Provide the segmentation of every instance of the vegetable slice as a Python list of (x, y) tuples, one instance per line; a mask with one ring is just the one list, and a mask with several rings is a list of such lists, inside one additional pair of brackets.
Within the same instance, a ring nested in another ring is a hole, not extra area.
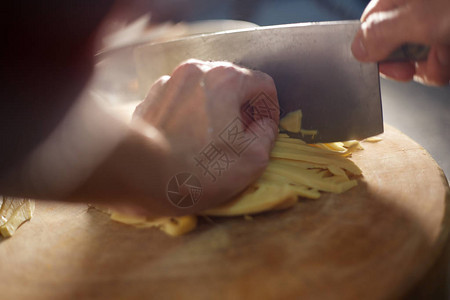
[(3, 237), (8, 237), (12, 236), (20, 225), (32, 218), (35, 207), (35, 202), (32, 200), (23, 200), (21, 204), (17, 207), (15, 209), (9, 218), (8, 218), (7, 222), (0, 226), (0, 232)]

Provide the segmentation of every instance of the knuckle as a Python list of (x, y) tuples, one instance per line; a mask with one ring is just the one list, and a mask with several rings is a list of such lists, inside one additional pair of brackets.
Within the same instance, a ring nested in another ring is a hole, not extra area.
[(279, 109), (278, 104), (276, 85), (274, 80), (271, 76), (266, 73), (259, 71), (253, 71), (255, 78), (257, 78), (259, 84), (261, 88), (275, 105), (278, 106), (275, 108)]
[(144, 119), (144, 120), (148, 117), (149, 113), (149, 108), (151, 104), (150, 100), (144, 100), (146, 101), (142, 101), (139, 105), (137, 105), (132, 115), (132, 120), (139, 119)]
[(231, 64), (226, 64), (222, 65), (216, 66), (211, 69), (210, 73), (217, 73), (217, 75), (229, 77), (240, 75), (241, 72), (234, 66)]
[(205, 62), (198, 59), (193, 58), (189, 58), (191, 59), (188, 59), (182, 62), (181, 64), (192, 64), (201, 65), (199, 64), (205, 63)]
[(366, 22), (362, 24), (362, 42), (366, 50), (368, 57), (373, 60), (381, 60), (387, 56), (397, 47), (403, 42), (404, 35), (399, 35), (403, 26), (399, 22), (398, 12), (388, 14), (380, 12), (381, 13), (375, 13), (369, 16)]
[(244, 76), (244, 73), (237, 69), (237, 68), (230, 64), (231, 65), (220, 65), (214, 67), (205, 74), (205, 82), (214, 86), (218, 86), (227, 87), (232, 86), (238, 88), (241, 83)]
[(272, 77), (266, 73), (258, 71), (255, 71), (258, 75), (261, 80), (261, 81), (268, 90), (275, 90), (276, 88), (275, 83)]
[(184, 62), (177, 66), (175, 70), (173, 72), (172, 77), (187, 77), (199, 75), (203, 73), (201, 68), (198, 63), (198, 61), (192, 59)]
[(170, 76), (166, 75), (162, 76), (158, 79), (158, 80), (154, 82), (151, 88), (151, 90), (157, 88), (159, 88), (165, 85), (170, 78)]
[(133, 113), (133, 118), (139, 117), (143, 115), (145, 107), (142, 101), (139, 105), (137, 105)]
[(382, 22), (383, 22), (380, 18), (376, 18), (377, 14), (374, 14), (369, 17), (366, 22), (363, 23), (362, 28), (366, 43), (370, 44), (377, 43), (385, 38), (386, 33), (385, 30), (384, 26), (382, 26)]

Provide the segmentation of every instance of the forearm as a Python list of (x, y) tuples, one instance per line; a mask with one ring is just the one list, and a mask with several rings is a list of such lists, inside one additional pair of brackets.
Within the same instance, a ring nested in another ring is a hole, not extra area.
[(137, 204), (141, 203), (149, 209), (161, 214), (167, 212), (161, 199), (163, 192), (161, 171), (164, 167), (166, 146), (164, 140), (156, 129), (148, 125), (137, 124), (133, 127), (104, 109), (102, 105), (91, 100), (79, 101), (54, 132), (22, 162), (0, 178), (0, 189), (2, 194), (30, 197), (40, 199), (92, 202), (114, 203), (119, 201)]
[(166, 198), (166, 186), (169, 179), (167, 174), (168, 162), (168, 146), (164, 139), (157, 130), (151, 127), (143, 128), (144, 124), (140, 124), (135, 127), (128, 127), (123, 137), (94, 169), (89, 173), (88, 177), (71, 192), (66, 199), (72, 201), (90, 202), (123, 209), (128, 208), (146, 215), (176, 215), (175, 209)]

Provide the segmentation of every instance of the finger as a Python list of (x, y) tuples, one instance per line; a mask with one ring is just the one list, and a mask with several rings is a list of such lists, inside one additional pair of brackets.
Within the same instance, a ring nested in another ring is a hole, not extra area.
[[(237, 130), (230, 128), (230, 133), (243, 132), (244, 134), (239, 133), (238, 142), (243, 147), (239, 147), (238, 162), (240, 168), (235, 170), (236, 172), (240, 172), (240, 176), (236, 173), (232, 176), (236, 176), (240, 178), (246, 178), (248, 183), (257, 179), (262, 173), (269, 162), (270, 158), (270, 152), (275, 142), (276, 136), (273, 132), (273, 128), (278, 127), (273, 120), (264, 122), (255, 122), (251, 124), (248, 130), (244, 131), (242, 126), (245, 126), (242, 123), (238, 125), (239, 129)], [(231, 155), (236, 157), (236, 153)]]
[[(158, 119), (158, 125), (168, 130), (177, 125), (176, 119), (188, 115), (203, 117), (197, 113), (199, 110), (204, 109), (206, 102), (206, 96), (205, 89), (211, 90), (210, 98), (215, 100), (212, 105), (218, 113), (213, 116), (214, 124), (222, 126), (231, 120), (226, 118), (228, 111), (235, 111), (237, 110), (226, 106), (227, 101), (219, 101), (219, 98), (230, 97), (230, 94), (235, 94), (235, 89), (239, 90), (239, 86), (235, 84), (229, 89), (224, 91), (210, 85), (210, 83), (206, 84), (204, 78), (207, 73), (214, 69), (233, 68), (236, 66), (228, 62), (209, 62), (193, 59), (191, 59), (177, 66), (172, 75), (172, 79), (168, 83), (167, 92), (164, 98), (164, 104), (159, 109), (162, 115), (164, 111), (171, 111)], [(202, 124), (207, 128), (208, 119), (197, 118), (194, 124)], [(221, 81), (225, 81), (229, 80), (225, 73), (222, 73), (217, 76)], [(199, 131), (192, 127), (183, 129), (193, 134)], [(221, 123), (221, 118), (224, 119)]]
[[(262, 72), (247, 69), (236, 66), (223, 65), (214, 68), (206, 74), (205, 79), (206, 86), (216, 94), (229, 94), (232, 90), (238, 97), (230, 97), (226, 100), (233, 103), (223, 103), (223, 110), (227, 107), (233, 107), (232, 111), (234, 114), (242, 112), (242, 116), (250, 121), (254, 121), (258, 119), (269, 118), (273, 120), (277, 123), (279, 122), (279, 107), (277, 94), (275, 84), (272, 78), (268, 75)], [(255, 113), (260, 113), (256, 117)]]
[(366, 7), (361, 17), (361, 22), (362, 22), (366, 21), (367, 17), (372, 14), (377, 12), (386, 11), (388, 11), (397, 8), (402, 5), (407, 1), (405, 0), (372, 0)]
[(256, 121), (249, 126), (249, 130), (253, 131), (254, 132), (258, 135), (258, 138), (262, 138), (266, 141), (263, 141), (263, 145), (265, 145), (265, 149), (270, 152), (275, 144), (276, 138), (278, 135), (278, 123), (271, 119), (262, 119), (264, 120), (260, 120)]
[[(241, 107), (242, 116), (247, 122), (247, 124), (254, 126), (254, 122), (260, 125), (266, 123), (276, 126), (270, 127), (275, 135), (278, 133), (278, 129), (280, 109), (275, 85), (271, 77), (261, 72), (253, 72), (252, 75), (247, 93), (244, 99), (248, 99)], [(261, 82), (264, 86), (260, 86)]]
[(399, 8), (385, 12), (379, 12), (369, 15), (365, 22), (362, 23), (361, 28), (357, 33), (352, 44), (352, 51), (355, 57), (362, 61), (380, 61), (387, 57), (394, 49), (407, 42), (425, 44), (430, 44), (431, 35), (429, 33), (428, 26), (425, 26), (416, 20), (420, 14), (421, 4), (415, 4), (420, 2), (416, 1), (407, 6), (403, 6)]
[(276, 88), (273, 79), (267, 74), (262, 72), (241, 67), (229, 62), (218, 61), (216, 62), (210, 62), (212, 69), (205, 75), (205, 84), (214, 90), (219, 89), (227, 89), (234, 86), (234, 91), (238, 93), (239, 102), (237, 103), (239, 107), (241, 106), (262, 92), (277, 103), (276, 106), (278, 107)]
[(194, 65), (196, 66), (204, 72), (204, 73), (210, 70), (213, 66), (213, 62), (200, 60), (198, 59), (191, 58), (181, 63), (174, 71), (175, 72), (181, 67), (184, 65)]
[[(205, 88), (208, 96), (211, 100), (209, 104), (211, 113), (215, 120), (216, 125), (223, 126), (231, 120), (237, 117), (242, 117), (247, 125), (256, 120), (268, 118), (272, 119), (277, 124), (279, 120), (279, 108), (275, 85), (271, 77), (264, 73), (247, 69), (225, 62), (220, 62), (213, 67), (205, 76)], [(255, 115), (256, 111), (259, 115)]]
[(198, 88), (203, 78), (204, 74), (210, 67), (202, 61), (196, 60), (188, 60), (177, 67), (173, 72), (170, 79), (167, 81), (165, 90), (160, 101), (154, 117), (154, 124), (156, 124), (164, 127), (164, 125), (172, 115), (171, 112), (178, 110), (180, 105), (182, 102), (192, 98), (190, 95), (194, 90)]
[(163, 75), (165, 76), (161, 76), (151, 87), (148, 93), (146, 98), (152, 98), (161, 93), (162, 90), (167, 82), (171, 77), (167, 75)]
[(446, 46), (435, 46), (431, 48), (428, 56), (428, 60), (424, 62), (420, 62), (416, 64), (416, 75), (414, 76), (414, 80), (425, 84), (438, 86), (447, 85), (449, 84), (450, 76), (450, 65), (449, 61), (450, 53), (450, 47)]
[[(217, 121), (204, 113), (205, 109), (205, 97), (201, 85), (183, 88), (183, 94), (180, 93), (178, 100), (171, 110), (166, 112), (167, 117), (160, 124), (162, 129), (167, 132), (183, 132), (183, 136), (177, 136), (173, 143), (176, 144), (181, 143), (180, 148), (186, 148), (186, 145), (190, 145), (189, 140), (199, 141), (201, 145), (207, 142), (205, 138), (211, 126), (211, 118), (215, 122)], [(191, 151), (198, 151), (201, 149), (194, 149)], [(180, 122), (180, 120), (184, 120), (186, 122)], [(187, 127), (186, 124), (190, 124)]]
[(159, 78), (151, 87), (145, 98), (136, 108), (133, 114), (133, 119), (138, 117), (147, 120), (145, 121), (150, 121), (152, 117), (152, 113), (155, 111), (150, 107), (157, 105), (157, 103), (161, 98), (160, 96), (165, 88), (167, 82), (170, 78), (170, 76), (166, 75)]
[(256, 133), (256, 137), (244, 152), (242, 153), (241, 158), (243, 163), (248, 163), (250, 168), (252, 168), (251, 173), (255, 176), (254, 180), (255, 179), (260, 176), (269, 162), (270, 157), (270, 153), (275, 143), (276, 138), (278, 129), (277, 128), (278, 126), (273, 120), (268, 119), (264, 120), (260, 120), (252, 123), (249, 127), (247, 133), (248, 138), (254, 138)]
[(399, 81), (408, 81), (412, 80), (415, 74), (415, 66), (413, 62), (389, 62), (385, 63), (379, 63), (379, 72), (385, 77)]
[(279, 106), (276, 87), (274, 82), (272, 78), (268, 74), (258, 71), (251, 71), (251, 76), (247, 85), (247, 89), (245, 94), (243, 98), (251, 101), (255, 99), (255, 97), (261, 96), (261, 93), (264, 93), (264, 95), (270, 103), (266, 103), (271, 106), (277, 111), (273, 114), (272, 119), (278, 122), (279, 112)]

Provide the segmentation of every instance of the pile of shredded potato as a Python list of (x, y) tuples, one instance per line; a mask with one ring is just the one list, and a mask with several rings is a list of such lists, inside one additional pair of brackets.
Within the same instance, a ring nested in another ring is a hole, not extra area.
[(25, 222), (31, 219), (34, 211), (35, 206), (35, 202), (33, 200), (18, 198), (0, 196), (0, 234), (4, 237), (8, 237), (12, 236), (20, 225)]
[[(308, 144), (298, 139), (291, 138), (285, 133), (281, 133), (277, 138), (268, 167), (260, 178), (239, 195), (230, 201), (218, 207), (204, 211), (199, 215), (204, 216), (243, 216), (251, 219), (250, 215), (268, 211), (284, 209), (291, 207), (298, 201), (299, 197), (314, 199), (320, 198), (321, 192), (342, 193), (357, 185), (355, 177), (362, 174), (360, 168), (347, 158), (355, 150), (363, 149), (359, 141), (352, 141), (321, 144)], [(138, 227), (155, 227), (172, 236), (179, 236), (195, 229), (197, 222), (197, 216), (172, 217), (153, 219), (124, 215), (113, 211), (109, 211), (112, 220)], [(317, 130), (305, 130), (301, 128), (302, 116), (301, 110), (297, 110), (286, 115), (280, 122), (280, 130), (286, 132), (299, 133), (313, 137), (317, 134)], [(366, 140), (372, 142), (378, 142), (381, 138), (373, 137)]]
[[(247, 216), (268, 211), (284, 209), (291, 207), (298, 201), (299, 197), (314, 199), (320, 198), (321, 192), (342, 193), (357, 185), (356, 177), (362, 173), (358, 166), (347, 158), (354, 149), (362, 149), (360, 142), (356, 141), (309, 145), (298, 139), (289, 138), (287, 134), (279, 134), (275, 146), (271, 153), (271, 160), (266, 170), (260, 178), (234, 199), (218, 207), (202, 212), (201, 216)], [(113, 220), (138, 227), (155, 227), (172, 236), (176, 236), (184, 234), (195, 229), (197, 222), (197, 216), (190, 216), (150, 219), (143, 217), (136, 217), (110, 212)]]

